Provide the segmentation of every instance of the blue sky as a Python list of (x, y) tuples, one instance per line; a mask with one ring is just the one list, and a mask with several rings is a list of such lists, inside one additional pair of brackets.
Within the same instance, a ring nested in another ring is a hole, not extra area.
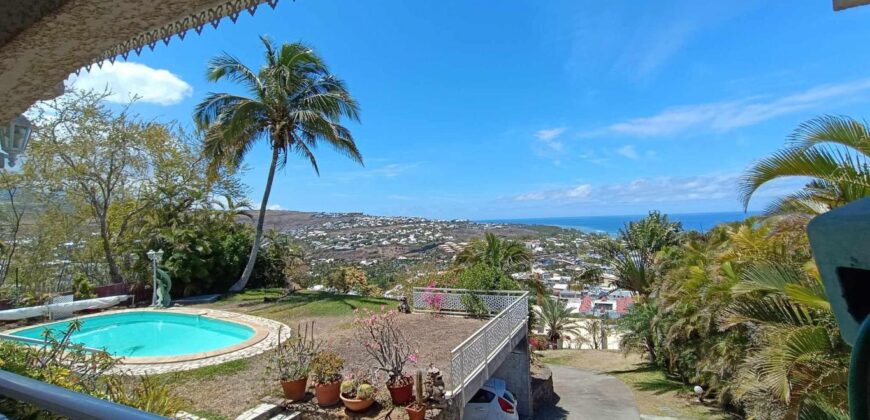
[[(279, 41), (302, 41), (312, 45), (347, 84), (362, 106), (362, 123), (350, 125), (367, 164), (360, 168), (326, 148), (320, 149), (320, 178), (301, 160), (292, 161), (277, 178), (270, 204), (276, 208), (311, 211), (361, 211), (374, 214), (476, 219), (631, 214), (657, 209), (672, 213), (741, 210), (736, 197), (736, 178), (751, 162), (779, 148), (798, 123), (821, 113), (845, 114), (863, 118), (870, 103), (870, 6), (834, 13), (829, 0), (792, 2), (736, 1), (719, 2), (555, 1), (465, 1), (413, 2), (391, 1), (283, 0), (274, 11), (264, 5), (253, 18), (245, 12), (234, 25), (226, 18), (217, 30), (207, 26), (200, 35), (193, 33), (118, 64), (78, 76), (78, 87), (111, 87), (122, 102), (132, 92), (142, 97), (135, 109), (144, 116), (190, 126), (193, 106), (209, 91), (237, 90), (233, 85), (207, 83), (204, 76), (207, 60), (225, 50), (256, 68), (262, 63), (260, 33)], [(268, 152), (263, 144), (249, 156), (244, 178), (254, 202), (259, 202), (268, 165)], [(750, 208), (759, 209), (773, 196), (792, 190), (797, 182), (782, 182), (760, 192)]]

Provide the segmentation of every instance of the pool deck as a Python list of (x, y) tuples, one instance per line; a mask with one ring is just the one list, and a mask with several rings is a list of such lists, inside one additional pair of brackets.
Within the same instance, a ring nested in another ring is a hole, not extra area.
[[(157, 374), (182, 371), (219, 364), (231, 361), (255, 356), (276, 347), (280, 336), (285, 339), (290, 336), (290, 328), (282, 323), (265, 318), (221, 310), (201, 308), (169, 308), (165, 309), (145, 308), (116, 310), (75, 317), (81, 319), (119, 313), (163, 311), (173, 313), (205, 316), (211, 318), (241, 324), (254, 329), (254, 335), (249, 339), (239, 344), (211, 351), (177, 356), (121, 357), (120, 362), (112, 371), (119, 373), (123, 372), (136, 375), (149, 374)], [(5, 335), (24, 329), (34, 328), (34, 325), (3, 331)], [(283, 328), (283, 333), (279, 333)]]

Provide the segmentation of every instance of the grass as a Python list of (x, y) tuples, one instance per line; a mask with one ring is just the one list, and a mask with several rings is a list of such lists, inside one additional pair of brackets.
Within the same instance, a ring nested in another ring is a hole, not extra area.
[(248, 369), (250, 365), (250, 359), (240, 359), (216, 365), (208, 366), (203, 367), (183, 372), (184, 379), (208, 379), (216, 377), (229, 375)]
[[(394, 300), (372, 297), (343, 295), (325, 292), (300, 291), (284, 297), (280, 302), (265, 303), (252, 308), (248, 313), (282, 321), (290, 319), (313, 317), (336, 317), (352, 315), (355, 309), (362, 309), (379, 310), (382, 305), (392, 309), (398, 303)], [(248, 305), (255, 303), (262, 303), (264, 298), (278, 298), (281, 294), (281, 289), (260, 289), (248, 291), (231, 296), (219, 302), (219, 306), (227, 305), (231, 306)]]
[(611, 375), (625, 383), (633, 392), (641, 414), (692, 419), (731, 419), (729, 415), (716, 407), (698, 403), (689, 386), (669, 377), (662, 371), (644, 362), (635, 354), (626, 355), (613, 351), (583, 350), (559, 350), (555, 351), (538, 352), (543, 356), (543, 363), (564, 365)]

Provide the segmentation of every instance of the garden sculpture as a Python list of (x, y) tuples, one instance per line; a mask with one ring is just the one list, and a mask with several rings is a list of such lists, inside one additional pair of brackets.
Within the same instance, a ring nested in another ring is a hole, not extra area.
[(168, 273), (164, 270), (160, 268), (156, 268), (156, 273), (157, 285), (155, 306), (162, 307), (169, 307), (171, 303), (170, 288), (171, 290), (171, 279)]

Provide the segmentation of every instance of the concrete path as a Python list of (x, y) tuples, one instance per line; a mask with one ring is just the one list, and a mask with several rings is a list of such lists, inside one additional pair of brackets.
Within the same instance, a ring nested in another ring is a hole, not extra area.
[(555, 392), (560, 398), (555, 407), (536, 407), (535, 420), (560, 420), (564, 419), (579, 420), (595, 420), (599, 419), (616, 420), (638, 420), (640, 415), (631, 391), (623, 382), (609, 375), (604, 375), (569, 367), (556, 365), (546, 365), (552, 370)]

